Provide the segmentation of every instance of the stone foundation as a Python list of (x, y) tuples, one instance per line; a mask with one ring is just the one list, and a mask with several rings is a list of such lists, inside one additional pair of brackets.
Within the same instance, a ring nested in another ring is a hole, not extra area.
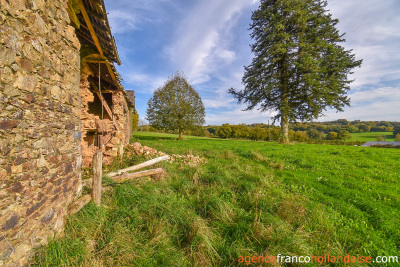
[(78, 194), (81, 188), (81, 167), (82, 161), (81, 152), (80, 93), (80, 45), (67, 13), (67, 0), (0, 0), (0, 184), (0, 265), (13, 266), (22, 266), (33, 252), (32, 248), (45, 243), (54, 233), (63, 229), (67, 206)]

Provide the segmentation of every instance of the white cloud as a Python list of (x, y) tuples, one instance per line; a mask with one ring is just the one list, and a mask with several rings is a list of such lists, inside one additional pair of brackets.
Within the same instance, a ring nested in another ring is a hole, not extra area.
[(382, 88), (378, 88), (366, 91), (355, 92), (354, 94), (350, 95), (351, 100), (353, 106), (358, 106), (360, 105), (365, 106), (365, 104), (369, 102), (373, 102), (374, 104), (378, 104), (383, 105), (386, 103), (395, 103), (400, 104), (400, 88), (388, 87), (384, 87)]
[(139, 19), (136, 14), (133, 14), (128, 11), (120, 10), (112, 10), (112, 11), (108, 16), (109, 22), (112, 28), (112, 34), (119, 34), (123, 33), (137, 29), (140, 20)]
[(383, 87), (381, 88), (377, 88), (366, 91), (362, 91), (356, 92), (350, 95), (352, 107), (346, 108), (344, 112), (337, 112), (330, 110), (325, 113), (326, 117), (321, 117), (318, 121), (326, 121), (346, 118), (349, 120), (354, 120), (358, 119), (363, 120), (378, 120), (399, 121), (398, 107), (400, 106), (400, 87)]
[(344, 44), (348, 49), (353, 49), (357, 59), (363, 59), (363, 63), (360, 69), (356, 69), (352, 77), (357, 79), (352, 85), (352, 88), (359, 90), (365, 85), (378, 84), (385, 82), (399, 81), (400, 57), (398, 50), (398, 45), (400, 42), (400, 17), (398, 12), (400, 9), (400, 2), (396, 0), (387, 0), (383, 1), (369, 0), (354, 0), (350, 1), (334, 0), (330, 0), (328, 5), (334, 18), (339, 18), (340, 22), (338, 27), (342, 33), (347, 32), (344, 38), (348, 41)]
[[(257, 110), (249, 111), (242, 111), (246, 107), (237, 104), (236, 108), (219, 112), (215, 112), (211, 114), (206, 114), (206, 125), (220, 125), (224, 123), (235, 124), (243, 124), (241, 123), (249, 124), (262, 122), (263, 123), (267, 123), (269, 118), (271, 124), (272, 122), (272, 118), (276, 113), (261, 113)], [(277, 125), (277, 123), (274, 124)]]
[(205, 108), (208, 109), (213, 109), (228, 108), (232, 108), (237, 105), (236, 104), (236, 100), (234, 100), (232, 96), (229, 94), (225, 88), (221, 88), (214, 91), (212, 95), (207, 96), (202, 98)]
[(251, 6), (258, 1), (234, 0), (222, 0), (220, 1), (199, 1), (197, 5), (192, 9), (182, 21), (180, 26), (177, 30), (174, 38), (172, 44), (167, 47), (165, 51), (167, 55), (180, 69), (184, 71), (195, 84), (200, 84), (210, 80), (212, 74), (216, 72), (224, 66), (233, 62), (236, 58), (236, 54), (233, 50), (228, 48), (231, 44), (229, 38), (230, 38), (231, 30), (235, 23), (238, 16), (244, 8)]
[[(231, 87), (242, 89), (243, 65), (249, 65), (252, 56), (248, 45), (251, 41), (246, 30), (250, 22), (250, 10), (257, 8), (258, 0), (217, 0), (213, 1), (199, 0), (194, 1), (176, 0), (105, 0), (113, 33), (118, 35), (117, 40), (125, 40), (124, 46), (118, 45), (123, 63), (121, 73), (127, 87), (132, 88), (138, 92), (137, 103), (144, 103), (146, 97), (167, 80), (167, 76), (178, 70), (184, 71), (189, 80), (200, 92), (207, 110), (207, 124), (265, 122), (269, 114), (261, 114), (257, 111), (249, 112), (240, 111), (245, 107), (236, 105), (236, 100), (226, 92)], [(339, 118), (372, 120), (377, 119), (398, 120), (398, 115), (400, 84), (400, 54), (397, 47), (400, 42), (400, 0), (379, 1), (375, 0), (327, 0), (334, 18), (340, 18), (338, 26), (341, 33), (347, 32), (345, 47), (353, 50), (357, 59), (363, 59), (363, 65), (349, 78), (357, 80), (351, 85), (350, 95), (352, 107), (340, 114), (329, 110), (321, 120), (331, 120)]]
[(133, 85), (135, 91), (136, 91), (143, 94), (150, 95), (158, 88), (162, 86), (167, 79), (167, 77), (151, 75), (145, 73), (137, 72), (125, 72), (124, 75), (124, 82)]

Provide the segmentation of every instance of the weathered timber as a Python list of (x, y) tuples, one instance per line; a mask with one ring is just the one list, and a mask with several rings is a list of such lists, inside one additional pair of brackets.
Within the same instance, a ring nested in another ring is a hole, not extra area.
[(130, 171), (134, 171), (147, 167), (151, 166), (159, 162), (164, 161), (169, 159), (169, 156), (167, 155), (160, 157), (144, 162), (137, 165), (132, 166), (124, 169), (119, 170), (115, 172), (108, 173), (107, 176), (112, 177), (114, 177)]
[(111, 119), (112, 117), (114, 127), (118, 130), (121, 130), (120, 126), (116, 123), (115, 118), (110, 108), (107, 103), (104, 99), (100, 93), (98, 86), (92, 81), (90, 81), (91, 85), (93, 86), (95, 90), (94, 91), (97, 95), (101, 101), (103, 105), (106, 110), (106, 111), (110, 117)]
[(92, 198), (89, 194), (80, 198), (74, 202), (69, 205), (68, 208), (68, 215), (72, 215), (76, 213), (81, 210), (84, 206), (88, 204)]
[(165, 171), (161, 168), (157, 168), (157, 169), (146, 170), (144, 171), (133, 173), (125, 173), (121, 176), (115, 177), (112, 178), (117, 182), (122, 182), (127, 180), (131, 180), (133, 179), (142, 177), (151, 176), (155, 179), (160, 179), (165, 175)]
[(124, 149), (124, 145), (121, 141), (121, 143), (119, 143), (118, 148), (118, 155), (120, 159), (121, 163), (123, 159)]
[(92, 191), (92, 195), (93, 201), (96, 205), (100, 205), (101, 203), (101, 197), (102, 177), (102, 152), (101, 150), (97, 150), (94, 155), (93, 158), (93, 172)]

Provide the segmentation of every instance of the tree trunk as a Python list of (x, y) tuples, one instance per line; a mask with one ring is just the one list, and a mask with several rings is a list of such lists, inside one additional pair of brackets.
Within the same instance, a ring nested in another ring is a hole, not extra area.
[(288, 132), (289, 125), (288, 118), (286, 114), (282, 114), (281, 117), (281, 131), (283, 136), (283, 140), (282, 138), (281, 142), (286, 144), (289, 143), (289, 139)]
[(180, 128), (179, 130), (179, 135), (178, 140), (183, 140), (183, 132)]

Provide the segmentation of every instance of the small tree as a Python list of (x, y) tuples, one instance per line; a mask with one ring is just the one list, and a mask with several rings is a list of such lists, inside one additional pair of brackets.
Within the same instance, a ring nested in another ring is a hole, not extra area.
[(400, 134), (400, 125), (396, 125), (398, 126), (394, 127), (393, 134), (395, 136), (398, 134)]
[(337, 136), (337, 138), (343, 141), (345, 141), (347, 139), (351, 139), (352, 137), (350, 133), (351, 132), (345, 131), (347, 130), (343, 130), (339, 132)]
[(132, 128), (132, 132), (135, 132), (138, 128), (139, 118), (139, 114), (138, 114), (136, 109), (134, 109), (133, 111), (132, 109), (131, 118)]
[(245, 86), (244, 90), (238, 91), (232, 88), (228, 91), (239, 101), (247, 104), (246, 111), (256, 108), (262, 112), (268, 111), (278, 112), (274, 119), (280, 119), (284, 143), (288, 142), (289, 122), (299, 120), (303, 121), (315, 119), (321, 115), (326, 108), (331, 108), (342, 111), (344, 106), (349, 105), (349, 99), (346, 95), (351, 81), (347, 77), (352, 69), (361, 65), (361, 60), (356, 60), (350, 49), (347, 51), (339, 44), (345, 41), (343, 37), (336, 28), (338, 20), (333, 18), (326, 9), (327, 0), (261, 0), (259, 8), (252, 13), (251, 36), (255, 43), (251, 45), (252, 51), (255, 55), (250, 65), (246, 67), (242, 82)]
[(307, 132), (308, 135), (310, 139), (318, 139), (319, 137), (319, 132), (317, 130), (310, 128), (312, 129), (308, 129)]
[(396, 134), (395, 136), (395, 140), (396, 142), (400, 142), (400, 134)]
[(338, 134), (335, 132), (329, 132), (327, 136), (327, 139), (330, 140), (334, 140), (338, 139)]
[(178, 139), (183, 140), (183, 132), (186, 130), (192, 129), (196, 126), (203, 125), (205, 121), (205, 109), (203, 103), (199, 94), (187, 81), (183, 74), (177, 72), (174, 76), (169, 78), (163, 86), (155, 91), (152, 98), (149, 99), (148, 103), (148, 107), (146, 111), (147, 119), (152, 126), (157, 129), (177, 130), (179, 135)]

